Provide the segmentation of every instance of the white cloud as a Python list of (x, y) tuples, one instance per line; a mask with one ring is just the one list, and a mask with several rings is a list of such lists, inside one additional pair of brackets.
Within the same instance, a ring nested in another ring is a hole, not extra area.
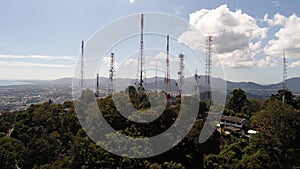
[(54, 56), (38, 55), (2, 55), (4, 54), (0, 55), (0, 58), (5, 59), (33, 59), (50, 60), (76, 60), (76, 58), (72, 56)]
[(137, 59), (130, 58), (128, 59), (124, 62), (124, 65), (127, 66), (137, 65), (138, 62)]
[(160, 60), (165, 60), (166, 58), (166, 53), (162, 52), (159, 52), (157, 55), (153, 56), (153, 59)]
[(277, 7), (280, 6), (280, 2), (278, 1), (272, 1), (270, 2), (273, 6)]
[(256, 59), (254, 56), (261, 52), (260, 48), (262, 39), (266, 38), (267, 34), (267, 28), (261, 28), (256, 24), (257, 20), (247, 14), (242, 12), (240, 9), (235, 11), (230, 11), (227, 5), (222, 5), (213, 10), (202, 9), (191, 14), (189, 21), (190, 26), (189, 30), (181, 35), (178, 42), (182, 42), (186, 44), (190, 47), (196, 50), (205, 50), (205, 39), (207, 35), (213, 35), (213, 46), (216, 50), (218, 52), (218, 56), (223, 65), (234, 68), (245, 68), (259, 66), (264, 65), (258, 63), (262, 61)]
[(131, 5), (132, 4), (133, 4), (135, 0), (129, 0)]
[[(110, 66), (111, 61), (111, 57), (105, 56), (102, 60), (106, 66)], [(114, 63), (114, 65), (116, 69), (118, 68), (119, 64), (116, 60), (115, 58)]]
[(269, 19), (268, 16), (268, 14), (265, 14), (263, 21), (267, 22), (270, 26), (283, 25), (287, 22), (287, 18), (279, 13), (276, 13), (273, 18), (274, 19)]
[(20, 67), (39, 67), (56, 68), (67, 68), (72, 67), (75, 65), (70, 65), (54, 64), (45, 64), (41, 63), (25, 62), (14, 62), (0, 61), (0, 65), (3, 66)]
[(264, 51), (267, 55), (274, 56), (282, 56), (283, 52), (285, 52), (286, 57), (289, 58), (300, 58), (300, 38), (299, 34), (300, 26), (300, 18), (294, 14), (289, 17), (284, 19), (286, 20), (282, 28), (281, 27), (277, 33), (275, 33), (275, 35), (276, 39), (269, 40), (267, 44), (264, 49)]
[(257, 66), (260, 67), (273, 67), (277, 66), (277, 61), (273, 58), (269, 56), (266, 57), (266, 58), (258, 60), (257, 62)]
[(107, 65), (111, 64), (110, 63), (110, 57), (104, 57), (103, 60), (103, 62)]
[(293, 68), (298, 67), (300, 67), (300, 60), (293, 62), (288, 65), (288, 66)]
[[(165, 55), (168, 55), (164, 52), (160, 52), (155, 55), (151, 57), (149, 57), (149, 59), (154, 60), (162, 61), (164, 63), (166, 60), (167, 56)], [(170, 53), (169, 58), (169, 62), (174, 62), (178, 60), (177, 58), (173, 57), (172, 56)]]

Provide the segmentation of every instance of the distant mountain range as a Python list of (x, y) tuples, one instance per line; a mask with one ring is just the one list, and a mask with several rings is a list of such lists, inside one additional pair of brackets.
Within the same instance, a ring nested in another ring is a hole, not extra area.
[[(248, 97), (251, 98), (266, 99), (272, 94), (276, 94), (278, 90), (282, 88), (282, 83), (263, 85), (252, 82), (236, 82), (226, 81), (220, 78), (215, 78), (211, 77), (211, 85), (217, 87), (226, 84), (228, 95), (233, 89), (240, 88), (245, 91)], [(68, 86), (72, 86), (73, 78), (63, 78), (61, 79), (45, 81), (47, 80), (30, 80), (22, 81), (41, 85), (52, 85), (56, 86), (59, 85)], [(147, 85), (146, 88), (151, 89), (157, 88), (157, 89), (165, 90), (164, 77), (157, 77), (157, 83), (156, 82), (156, 78), (152, 77), (145, 80)], [(300, 77), (294, 77), (296, 78), (291, 78), (287, 80), (287, 85), (289, 90), (293, 92), (293, 94), (298, 95), (300, 94)], [(129, 85), (134, 85), (136, 81), (131, 79), (125, 78), (115, 78), (116, 90), (123, 90)], [(184, 78), (185, 87), (184, 90), (188, 93), (194, 93), (194, 86), (196, 85), (194, 77)], [(103, 90), (108, 89), (109, 79), (104, 77), (100, 77), (100, 86)], [(86, 87), (94, 89), (96, 84), (94, 79), (86, 79)], [(204, 76), (200, 76), (199, 85), (200, 83), (200, 90), (204, 90), (205, 78)], [(172, 79), (171, 82), (171, 90), (177, 90), (176, 81)]]

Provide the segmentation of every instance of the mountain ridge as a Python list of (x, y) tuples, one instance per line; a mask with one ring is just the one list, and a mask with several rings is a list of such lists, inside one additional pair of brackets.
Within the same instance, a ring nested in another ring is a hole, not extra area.
[[(276, 94), (278, 90), (282, 89), (282, 82), (271, 84), (261, 84), (249, 81), (247, 82), (235, 82), (219, 78), (211, 77), (211, 84), (215, 86), (226, 84), (228, 94), (229, 93), (236, 88), (240, 88), (245, 91), (249, 98), (250, 97), (264, 99), (268, 97), (272, 94)], [(62, 78), (52, 80), (19, 80), (25, 82), (30, 82), (35, 84), (52, 85), (66, 85), (71, 86), (74, 78), (70, 77)], [(294, 77), (287, 80), (287, 88), (293, 92), (293, 94), (300, 95), (300, 77)], [(130, 85), (134, 85), (136, 79), (122, 78), (116, 78), (115, 83), (119, 85), (118, 89), (125, 89), (126, 86)], [(188, 77), (183, 80), (189, 86), (189, 90), (192, 91), (196, 83), (194, 77)], [(155, 88), (156, 77), (146, 78), (147, 87), (151, 89), (151, 88)], [(105, 77), (100, 77), (100, 87), (104, 89), (108, 87), (109, 79)], [(163, 90), (165, 86), (164, 85), (164, 77), (157, 77), (157, 82), (156, 87)], [(86, 86), (89, 88), (95, 88), (95, 79), (86, 79)], [(205, 76), (201, 75), (199, 82), (201, 87), (203, 87), (205, 83)], [(171, 84), (175, 90), (174, 85), (176, 85), (176, 80), (171, 79)]]

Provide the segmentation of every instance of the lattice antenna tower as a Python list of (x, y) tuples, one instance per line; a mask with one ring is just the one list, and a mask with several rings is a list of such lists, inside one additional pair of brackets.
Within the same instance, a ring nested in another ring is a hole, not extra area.
[(109, 77), (109, 94), (113, 94), (114, 88), (114, 79), (115, 73), (114, 75), (115, 69), (115, 59), (114, 54), (115, 53), (111, 52), (110, 62)]
[(287, 61), (285, 56), (285, 52), (283, 52), (283, 76), (282, 87), (283, 89), (281, 94), (282, 96), (282, 103), (285, 103), (285, 96), (287, 89)]
[(138, 71), (137, 76), (138, 74), (137, 80), (138, 78), (137, 83), (139, 91), (140, 90), (142, 90), (145, 83), (144, 82), (145, 73), (144, 75), (142, 74), (146, 72), (144, 70), (145, 61), (144, 58), (143, 54), (144, 56), (144, 46), (143, 37), (144, 21), (144, 14), (141, 14), (141, 33), (140, 46), (138, 62)]
[(82, 41), (81, 48), (81, 64), (80, 69), (81, 67), (80, 72), (80, 84), (81, 90), (84, 90), (85, 88), (85, 84), (86, 86), (85, 81), (85, 74), (84, 69), (85, 71), (84, 64), (84, 41)]
[(196, 69), (194, 77), (196, 84), (194, 87), (195, 93), (196, 94), (197, 94), (197, 90), (198, 88), (198, 93), (200, 98), (200, 75), (198, 75), (198, 73), (197, 69)]
[(212, 61), (211, 57), (212, 55), (212, 46), (213, 36), (207, 36), (206, 41), (206, 63), (205, 74), (206, 72), (205, 81), (205, 86), (207, 91), (206, 92), (206, 97), (207, 101), (209, 104), (210, 106), (211, 98), (211, 77)]
[(100, 82), (99, 76), (99, 72), (97, 72), (96, 79), (96, 96), (98, 97), (100, 94), (100, 83), (99, 80)]
[(180, 60), (179, 65), (179, 70), (178, 72), (179, 80), (178, 79), (179, 85), (178, 83), (179, 91), (178, 90), (180, 96), (182, 93), (182, 89), (184, 77), (184, 56), (181, 52), (178, 56)]
[(283, 82), (282, 83), (284, 91), (285, 90), (287, 89), (287, 61), (285, 56), (285, 52), (283, 52)]
[(170, 68), (169, 55), (169, 35), (167, 35), (167, 39), (166, 52), (166, 75), (165, 80), (166, 90), (165, 88), (166, 92), (169, 92), (170, 90), (170, 72), (169, 68), (170, 70), (169, 66)]

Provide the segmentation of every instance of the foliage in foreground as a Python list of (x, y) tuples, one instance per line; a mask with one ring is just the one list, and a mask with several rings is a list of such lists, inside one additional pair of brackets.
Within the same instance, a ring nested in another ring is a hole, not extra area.
[[(28, 168), (120, 168), (163, 169), (172, 168), (172, 169), (189, 168), (292, 168), (296, 166), (300, 166), (300, 114), (299, 109), (300, 101), (299, 97), (296, 99), (289, 97), (287, 103), (283, 104), (280, 99), (280, 95), (275, 95), (261, 104), (256, 101), (248, 99), (243, 91), (237, 89), (229, 100), (227, 104), (225, 112), (231, 112), (232, 115), (250, 118), (252, 127), (260, 131), (259, 134), (255, 135), (250, 138), (242, 138), (230, 135), (225, 135), (216, 131), (210, 139), (203, 144), (198, 144), (198, 137), (201, 129), (204, 123), (203, 114), (207, 109), (205, 103), (200, 102), (199, 115), (192, 129), (187, 137), (174, 148), (163, 154), (155, 157), (143, 159), (134, 159), (117, 156), (110, 153), (97, 146), (94, 142), (89, 139), (82, 128), (76, 116), (72, 102), (66, 102), (62, 105), (52, 105), (51, 102), (38, 105), (33, 105), (26, 110), (18, 112), (2, 112), (0, 116), (0, 165), (2, 169), (20, 167), (25, 169)], [(125, 120), (116, 110), (110, 97), (98, 100), (100, 108), (110, 125), (121, 132), (133, 136), (143, 136), (143, 132), (152, 135), (167, 129), (169, 125), (173, 123), (171, 119), (177, 116), (177, 109), (166, 109), (165, 113), (151, 126), (138, 126)], [(132, 98), (135, 107), (144, 108), (148, 108), (147, 104), (138, 101)], [(179, 104), (178, 99), (176, 104)]]

